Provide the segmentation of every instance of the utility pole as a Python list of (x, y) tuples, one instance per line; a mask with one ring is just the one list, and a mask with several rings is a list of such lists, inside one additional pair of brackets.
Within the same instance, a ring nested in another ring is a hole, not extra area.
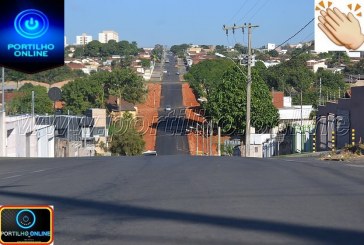
[(32, 91), (32, 98), (31, 99), (32, 103), (31, 110), (32, 118), (34, 118), (35, 114), (35, 93), (36, 92)]
[(221, 156), (221, 127), (218, 127), (218, 156)]
[(319, 99), (319, 104), (321, 107), (322, 103), (321, 105), (322, 101), (322, 81), (320, 77), (320, 81), (319, 96), (320, 96)]
[(339, 95), (338, 99), (342, 98), (341, 97), (341, 88), (339, 86)]
[(205, 155), (205, 142), (204, 144), (205, 138), (205, 124), (206, 123), (202, 122), (202, 154)]
[(209, 152), (209, 156), (213, 156), (212, 149), (213, 132), (213, 122), (211, 119), (210, 124), (210, 141)]
[(2, 79), (1, 77), (2, 83), (2, 110), (0, 116), (0, 156), (4, 157), (5, 155), (6, 157), (6, 145), (7, 133), (5, 119), (5, 76), (4, 67), (2, 67)]
[(4, 67), (2, 67), (2, 111), (5, 112), (5, 74)]
[(301, 123), (300, 121), (301, 127), (300, 131), (301, 133), (301, 146), (300, 153), (302, 153), (303, 148), (304, 150), (303, 144), (304, 140), (303, 142), (303, 96), (302, 87), (301, 90), (300, 96), (301, 104), (301, 109), (300, 107), (301, 113), (300, 112), (301, 116)]
[(199, 134), (198, 128), (199, 124), (197, 122), (196, 124), (196, 156), (198, 156), (198, 132)]
[(251, 76), (252, 58), (252, 28), (255, 28), (260, 26), (250, 24), (245, 24), (241, 26), (236, 26), (235, 23), (233, 27), (228, 27), (224, 25), (224, 31), (225, 29), (227, 36), (229, 30), (232, 30), (234, 34), (236, 29), (241, 29), (244, 31), (245, 28), (248, 28), (248, 62), (247, 67), (248, 65), (247, 86), (247, 100), (246, 121), (245, 142), (245, 156), (248, 157), (250, 156), (250, 135), (251, 113), (251, 86), (252, 80)]

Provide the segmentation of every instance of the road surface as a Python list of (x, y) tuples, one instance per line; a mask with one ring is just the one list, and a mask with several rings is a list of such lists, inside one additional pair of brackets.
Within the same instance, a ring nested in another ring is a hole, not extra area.
[[(189, 126), (185, 120), (185, 110), (183, 106), (182, 89), (182, 85), (179, 81), (179, 76), (176, 74), (178, 70), (175, 66), (176, 64), (175, 59), (171, 54), (167, 57), (170, 62), (165, 64), (164, 69), (168, 72), (164, 74), (162, 85), (161, 100), (161, 107), (159, 113), (159, 121), (157, 130), (156, 149), (158, 155), (189, 155), (189, 149), (187, 137), (183, 133), (184, 129)], [(170, 111), (164, 110), (167, 106), (171, 107)]]
[(364, 166), (349, 165), (298, 159), (260, 159), (175, 156), (159, 156), (155, 157), (142, 157), (51, 159), (0, 159), (0, 204), (40, 204), (55, 205), (55, 244), (61, 245), (76, 244), (107, 245), (114, 244), (196, 244), (200, 245), (229, 244), (364, 244)]

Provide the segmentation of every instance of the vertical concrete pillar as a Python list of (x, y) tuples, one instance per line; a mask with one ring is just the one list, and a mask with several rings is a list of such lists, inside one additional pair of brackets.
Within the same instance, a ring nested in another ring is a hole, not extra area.
[(1, 112), (0, 113), (0, 156), (2, 157), (6, 157), (6, 145), (7, 137), (6, 122), (6, 118), (5, 111)]

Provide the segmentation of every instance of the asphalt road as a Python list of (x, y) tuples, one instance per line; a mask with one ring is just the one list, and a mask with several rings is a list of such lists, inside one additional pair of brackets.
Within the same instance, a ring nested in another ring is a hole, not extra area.
[[(163, 77), (161, 97), (161, 108), (159, 112), (159, 120), (157, 129), (156, 150), (159, 155), (189, 155), (189, 150), (187, 137), (182, 133), (187, 126), (187, 122), (185, 122), (185, 110), (183, 106), (182, 91), (182, 86), (176, 73), (178, 71), (175, 67), (176, 64), (174, 56), (167, 56), (171, 63), (166, 63), (164, 68), (167, 72)], [(164, 111), (167, 106), (171, 106), (171, 111)]]
[(82, 244), (100, 245), (119, 244), (196, 244), (200, 245), (223, 244), (364, 244), (364, 166), (345, 165), (338, 163), (318, 162), (311, 159), (262, 159), (190, 157), (176, 157), (156, 156), (158, 157), (115, 158), (41, 159), (0, 160), (0, 204), (46, 204), (55, 206), (55, 245)]

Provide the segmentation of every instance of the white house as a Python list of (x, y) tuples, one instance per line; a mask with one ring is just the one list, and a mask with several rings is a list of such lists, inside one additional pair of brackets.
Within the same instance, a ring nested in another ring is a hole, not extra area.
[(266, 46), (267, 51), (275, 50), (276, 49), (276, 45), (272, 43), (268, 43)]
[(306, 64), (307, 68), (311, 69), (315, 74), (319, 68), (327, 69), (327, 65), (325, 64), (325, 60), (310, 60), (306, 62)]
[(30, 115), (13, 116), (7, 117), (4, 112), (0, 114), (0, 156), (5, 157), (54, 157), (54, 125), (35, 125), (35, 119)]

